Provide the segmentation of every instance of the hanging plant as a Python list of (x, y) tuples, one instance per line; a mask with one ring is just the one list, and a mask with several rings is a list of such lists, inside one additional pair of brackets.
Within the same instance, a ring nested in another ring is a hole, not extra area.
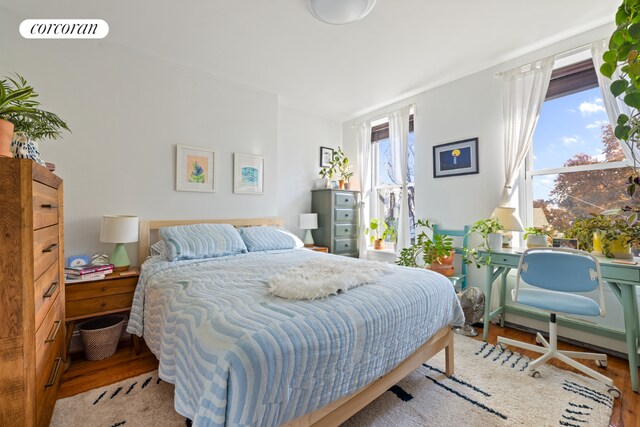
[(617, 123), (613, 124), (615, 136), (629, 147), (633, 158), (633, 172), (628, 178), (626, 192), (632, 197), (640, 185), (640, 175), (638, 167), (638, 160), (635, 155), (634, 148), (640, 149), (640, 60), (639, 56), (640, 48), (640, 0), (623, 0), (616, 14), (615, 20), (617, 28), (610, 37), (608, 49), (603, 55), (604, 64), (600, 68), (601, 74), (613, 80), (610, 86), (610, 90), (613, 95), (623, 101), (632, 110), (630, 115), (620, 114), (617, 119)]

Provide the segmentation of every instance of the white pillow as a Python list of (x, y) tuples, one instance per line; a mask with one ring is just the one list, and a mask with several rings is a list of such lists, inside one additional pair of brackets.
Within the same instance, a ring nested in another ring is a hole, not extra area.
[(150, 246), (150, 256), (160, 256), (164, 258), (166, 258), (167, 254), (166, 246), (163, 240), (161, 240), (157, 242)]

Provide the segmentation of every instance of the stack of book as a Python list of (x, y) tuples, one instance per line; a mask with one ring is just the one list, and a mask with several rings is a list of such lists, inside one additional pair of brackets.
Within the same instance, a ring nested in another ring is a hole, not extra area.
[(107, 274), (113, 273), (114, 266), (111, 264), (107, 264), (105, 265), (88, 265), (76, 267), (69, 267), (65, 268), (66, 280), (70, 281), (93, 280), (104, 279)]

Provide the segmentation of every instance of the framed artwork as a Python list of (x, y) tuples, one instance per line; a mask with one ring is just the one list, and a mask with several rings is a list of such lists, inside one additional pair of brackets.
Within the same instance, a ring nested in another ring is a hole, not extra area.
[(234, 193), (241, 194), (264, 194), (264, 156), (256, 155), (234, 153), (234, 178), (233, 182), (234, 188)]
[(332, 148), (324, 147), (320, 147), (320, 167), (326, 167), (330, 166), (330, 162), (331, 162), (333, 157), (334, 151)]
[(578, 240), (576, 239), (553, 238), (552, 243), (552, 247), (561, 248), (579, 249), (578, 248)]
[(478, 138), (473, 138), (465, 140), (433, 146), (434, 178), (474, 174), (479, 174), (478, 161)]
[(183, 191), (210, 192), (215, 192), (215, 155), (213, 150), (205, 148), (178, 145), (176, 156), (176, 191)]

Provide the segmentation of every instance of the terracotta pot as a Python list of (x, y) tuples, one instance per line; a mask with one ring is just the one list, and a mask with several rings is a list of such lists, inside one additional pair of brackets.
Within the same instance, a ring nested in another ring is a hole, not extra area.
[(346, 181), (342, 179), (338, 181), (339, 187), (339, 189), (344, 189), (345, 182)]
[(345, 182), (344, 184), (344, 188), (345, 190), (349, 190), (350, 188), (350, 184), (349, 182)]
[(374, 249), (379, 250), (383, 249), (384, 247), (383, 240), (381, 239), (378, 239), (374, 240)]
[(2, 119), (0, 119), (0, 156), (5, 157), (13, 157), (11, 150), (11, 144), (14, 127), (13, 123)]
[(455, 251), (451, 251), (449, 256), (439, 258), (437, 262), (431, 263), (427, 268), (433, 271), (441, 274), (447, 277), (450, 277), (454, 275), (455, 271), (453, 264), (454, 259)]

